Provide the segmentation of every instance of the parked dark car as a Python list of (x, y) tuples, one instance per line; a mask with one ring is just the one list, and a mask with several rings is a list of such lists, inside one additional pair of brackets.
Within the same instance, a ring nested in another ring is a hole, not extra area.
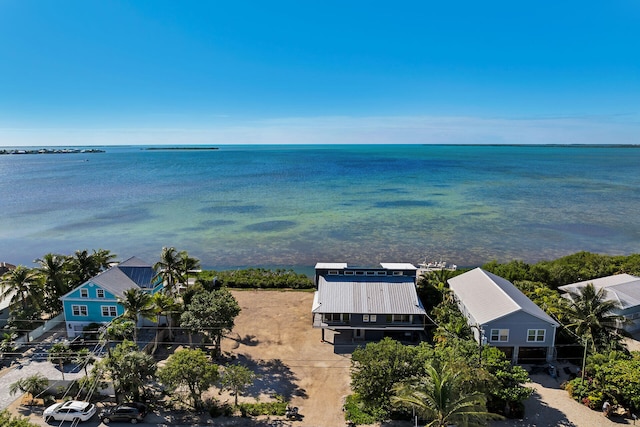
[(128, 422), (135, 424), (142, 421), (147, 413), (147, 406), (141, 403), (123, 403), (111, 408), (103, 411), (100, 416), (101, 421), (106, 424), (112, 422)]

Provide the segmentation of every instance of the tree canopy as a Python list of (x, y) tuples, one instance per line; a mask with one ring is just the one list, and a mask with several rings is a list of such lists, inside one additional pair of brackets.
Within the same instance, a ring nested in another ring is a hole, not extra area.
[(202, 401), (201, 397), (203, 392), (216, 383), (219, 378), (218, 366), (212, 363), (201, 349), (183, 349), (176, 352), (168, 358), (166, 365), (158, 370), (158, 378), (170, 391), (174, 392), (184, 388), (188, 389), (188, 394), (194, 407), (199, 409), (202, 405)]
[(245, 391), (247, 387), (251, 386), (256, 376), (254, 372), (245, 366), (237, 364), (229, 364), (224, 368), (220, 382), (222, 389), (231, 391), (235, 397), (234, 402), (236, 407), (238, 404), (238, 398), (241, 393)]
[(150, 380), (154, 378), (157, 368), (156, 363), (152, 356), (139, 350), (136, 344), (130, 341), (124, 341), (116, 346), (107, 357), (103, 359), (95, 365), (94, 372), (99, 374), (100, 379), (112, 379), (116, 395), (123, 399), (134, 401), (144, 401), (145, 393), (145, 386)]
[(360, 397), (365, 404), (372, 408), (380, 408), (387, 413), (391, 408), (390, 398), (394, 385), (401, 380), (424, 374), (425, 365), (433, 356), (433, 349), (427, 344), (422, 344), (418, 346), (406, 346), (390, 338), (386, 338), (379, 342), (369, 343), (366, 347), (357, 349), (352, 353), (351, 374), (351, 387)]
[(195, 333), (201, 333), (211, 341), (214, 345), (214, 351), (216, 355), (220, 355), (220, 350), (221, 340), (224, 335), (232, 330), (235, 324), (235, 319), (241, 310), (236, 300), (226, 287), (221, 289), (208, 292), (206, 291), (196, 294), (186, 308), (185, 312), (181, 316), (180, 323), (183, 328)]

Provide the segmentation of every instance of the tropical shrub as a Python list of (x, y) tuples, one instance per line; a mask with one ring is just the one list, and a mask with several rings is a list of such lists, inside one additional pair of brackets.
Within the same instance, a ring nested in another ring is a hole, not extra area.
[(37, 427), (38, 425), (30, 422), (27, 418), (19, 416), (13, 416), (7, 409), (0, 411), (0, 426), (7, 427)]
[(367, 425), (376, 423), (379, 419), (384, 419), (387, 412), (379, 408), (373, 408), (365, 403), (358, 394), (353, 394), (346, 397), (345, 403), (343, 408), (345, 415), (345, 420), (349, 421), (357, 425)]
[(238, 270), (218, 271), (213, 270), (201, 272), (197, 278), (205, 288), (217, 288), (223, 285), (232, 288), (294, 289), (310, 289), (314, 287), (312, 280), (304, 274), (296, 273), (290, 269), (286, 270), (282, 269), (271, 270), (262, 268), (251, 268)]
[(281, 416), (285, 415), (287, 404), (286, 402), (279, 400), (278, 401), (272, 402), (243, 403), (238, 404), (238, 407), (243, 415), (257, 416), (262, 415), (272, 415)]

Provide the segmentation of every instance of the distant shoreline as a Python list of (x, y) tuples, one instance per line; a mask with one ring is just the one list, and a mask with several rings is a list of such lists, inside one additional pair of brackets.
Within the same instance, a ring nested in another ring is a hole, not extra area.
[(171, 150), (186, 151), (192, 150), (196, 151), (211, 150), (217, 150), (220, 148), (216, 147), (147, 147), (149, 148), (145, 148), (142, 150), (149, 151), (167, 151)]
[(76, 149), (62, 148), (60, 149), (30, 149), (26, 150), (22, 149), (18, 149), (0, 150), (0, 155), (16, 155), (39, 154), (80, 154), (101, 153), (105, 153), (105, 150), (97, 149)]

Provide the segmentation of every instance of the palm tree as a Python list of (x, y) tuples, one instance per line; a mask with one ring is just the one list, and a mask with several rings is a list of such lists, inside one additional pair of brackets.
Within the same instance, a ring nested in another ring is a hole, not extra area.
[(72, 361), (75, 365), (83, 367), (86, 376), (88, 376), (88, 365), (91, 365), (95, 363), (96, 359), (94, 355), (88, 348), (85, 347), (78, 350), (75, 354)]
[(59, 313), (62, 309), (62, 305), (60, 297), (67, 293), (71, 289), (68, 276), (67, 261), (67, 256), (49, 253), (34, 261), (40, 265), (35, 269), (40, 275), (43, 281), (45, 288), (45, 298), (46, 308), (53, 313)]
[(154, 312), (152, 304), (152, 296), (139, 288), (130, 288), (125, 291), (122, 298), (117, 298), (117, 301), (124, 307), (125, 311), (122, 317), (130, 320), (136, 323), (136, 327), (134, 330), (134, 342), (137, 342), (137, 323), (139, 318), (141, 317), (153, 320)]
[(172, 314), (179, 311), (180, 305), (178, 301), (171, 295), (159, 292), (153, 295), (152, 300), (153, 306), (157, 316), (157, 325), (159, 328), (161, 316), (166, 316), (168, 331), (169, 329), (169, 339), (173, 341), (172, 320)]
[(154, 278), (161, 278), (165, 285), (165, 292), (172, 293), (176, 284), (184, 281), (184, 280), (181, 274), (182, 268), (182, 262), (179, 254), (174, 247), (163, 247), (161, 254), (161, 259), (154, 265), (154, 269), (158, 272)]
[(32, 403), (37, 395), (41, 393), (47, 388), (49, 384), (49, 380), (40, 373), (37, 373), (33, 375), (25, 378), (22, 378), (15, 382), (10, 385), (9, 390), (10, 395), (14, 395), (19, 391), (23, 393), (27, 393), (31, 395)]
[(618, 301), (607, 299), (606, 290), (602, 288), (596, 291), (595, 287), (591, 282), (576, 292), (569, 292), (569, 304), (566, 315), (571, 323), (566, 326), (586, 342), (590, 342), (593, 351), (597, 352), (609, 348), (619, 342), (621, 338), (617, 328), (625, 321), (624, 317), (614, 313), (613, 311), (620, 308)]
[(96, 266), (95, 259), (87, 250), (77, 250), (70, 260), (70, 268), (71, 272), (74, 277), (74, 282), (71, 287), (76, 287), (80, 285), (96, 275), (100, 272), (100, 267)]
[(460, 427), (470, 427), (484, 425), (487, 420), (500, 418), (500, 416), (486, 412), (486, 398), (484, 394), (478, 391), (467, 392), (463, 390), (462, 385), (461, 373), (444, 368), (439, 370), (430, 365), (427, 368), (427, 376), (408, 383), (400, 383), (393, 387), (394, 395), (390, 398), (393, 405), (414, 409), (425, 419), (431, 420), (425, 427), (444, 427), (454, 424)]
[(4, 274), (0, 280), (0, 300), (6, 298), (11, 297), (12, 303), (20, 303), (22, 307), (23, 311), (28, 311), (29, 306), (39, 308), (40, 306), (40, 299), (42, 292), (42, 287), (37, 273), (33, 270), (19, 264), (15, 269)]
[(179, 255), (181, 266), (180, 273), (184, 279), (185, 285), (186, 287), (188, 284), (189, 273), (200, 268), (200, 260), (196, 258), (189, 256), (187, 251), (180, 251)]
[(0, 335), (0, 360), (2, 360), (5, 354), (13, 352), (16, 348), (15, 338), (17, 338), (17, 334), (10, 332), (2, 332)]
[(69, 361), (71, 352), (70, 348), (68, 344), (64, 342), (59, 342), (52, 345), (48, 352), (48, 360), (53, 363), (58, 365), (59, 368), (62, 375), (62, 380), (64, 380), (64, 365)]
[(447, 301), (452, 301), (452, 292), (449, 287), (448, 280), (454, 276), (454, 271), (446, 269), (442, 269), (440, 270), (432, 271), (423, 275), (427, 283), (435, 288), (442, 296), (442, 300)]
[(101, 271), (108, 269), (113, 261), (117, 256), (116, 254), (112, 254), (110, 250), (101, 249), (97, 250), (94, 250), (92, 256), (94, 264), (97, 268)]
[(116, 399), (119, 401), (125, 400), (136, 401), (141, 401), (141, 397), (145, 395), (145, 387), (154, 376), (157, 368), (156, 363), (153, 357), (145, 352), (139, 351), (136, 345), (130, 341), (124, 341), (116, 346), (109, 354), (108, 357), (102, 359), (98, 364), (101, 368), (100, 371), (113, 381), (113, 385), (116, 393)]

